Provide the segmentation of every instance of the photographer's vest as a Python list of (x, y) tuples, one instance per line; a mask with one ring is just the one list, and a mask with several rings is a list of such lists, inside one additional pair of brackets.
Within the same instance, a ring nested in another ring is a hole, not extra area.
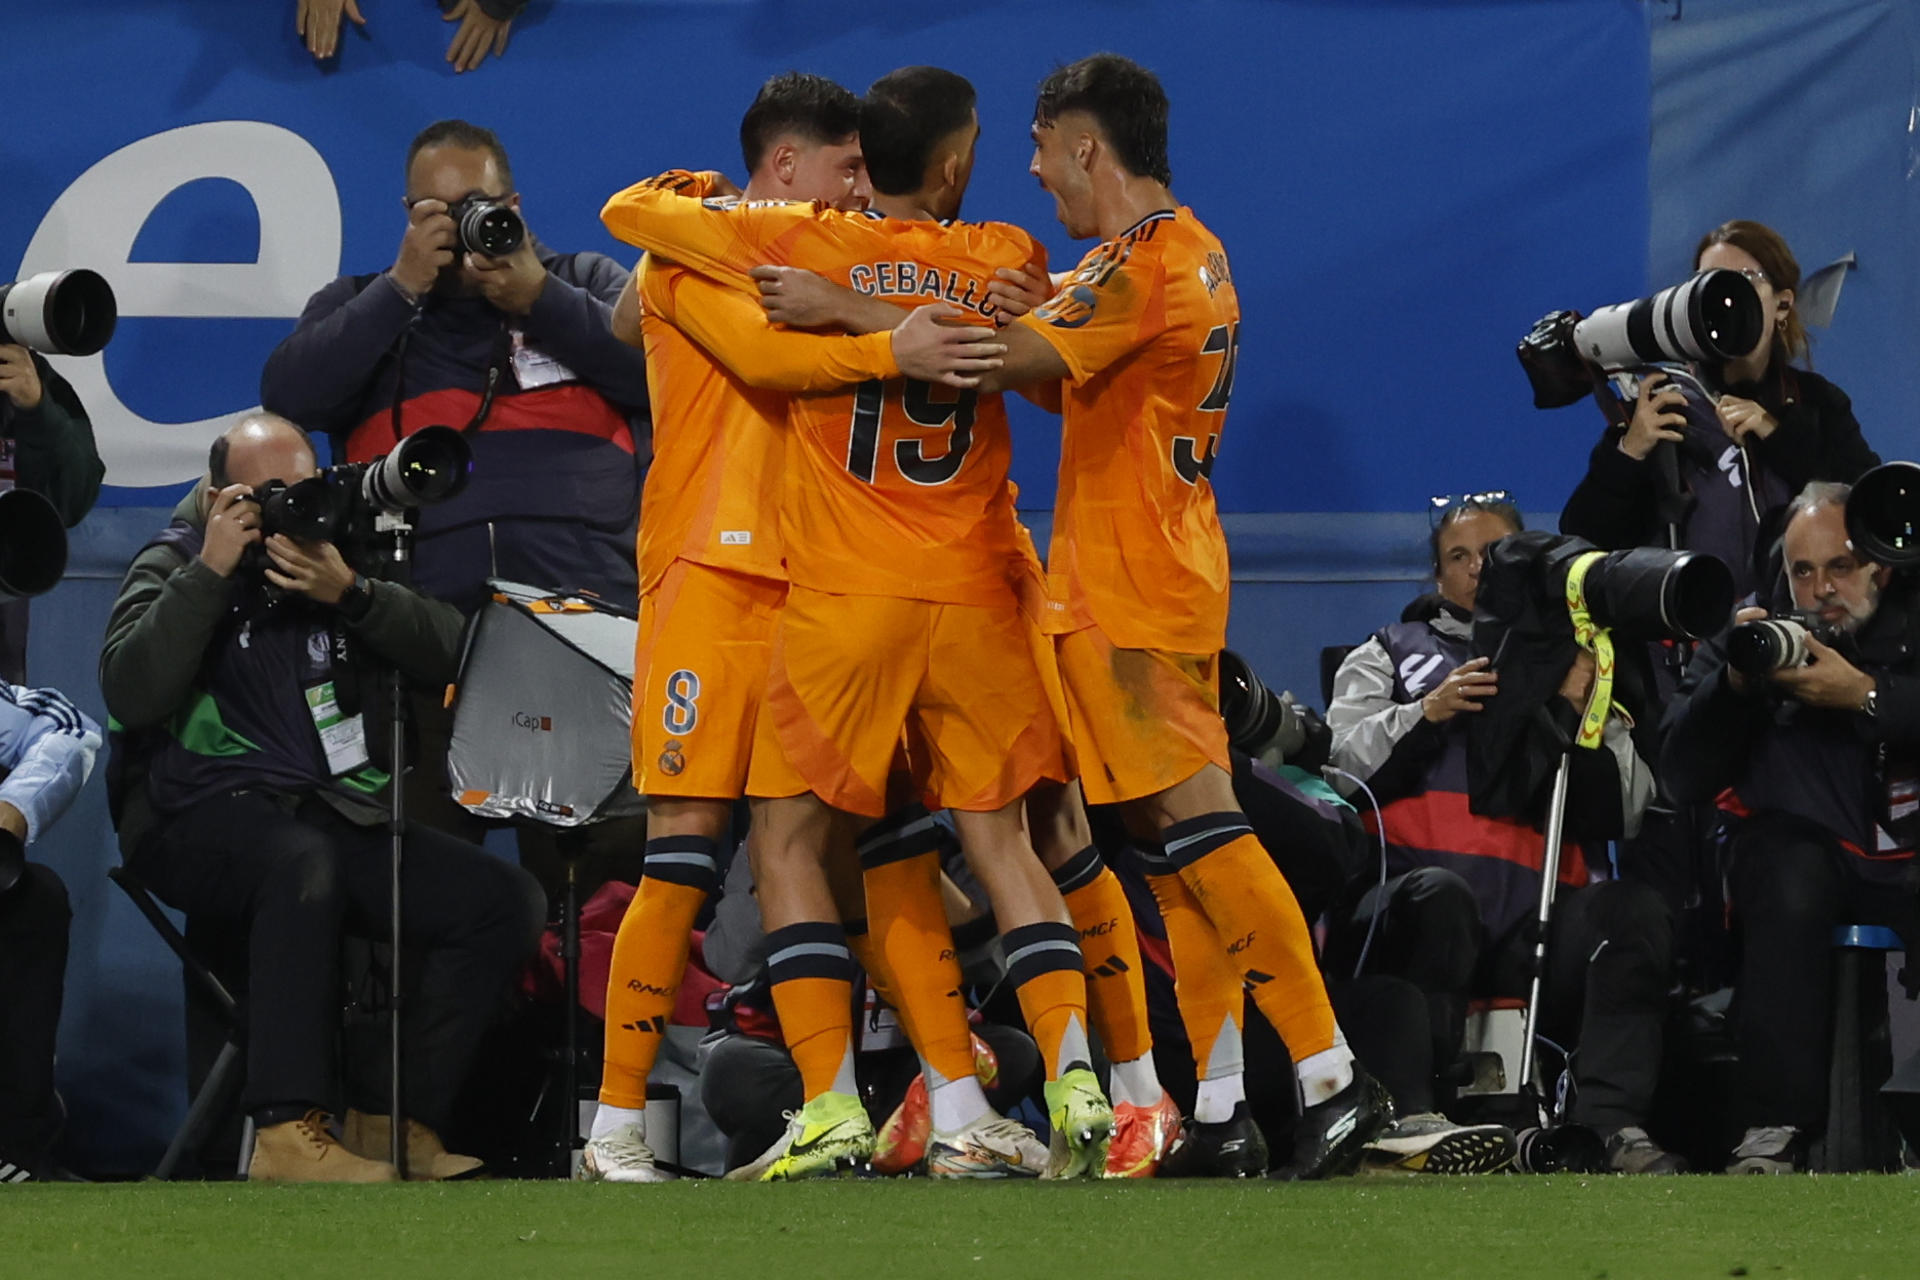
[(1758, 460), (1751, 449), (1744, 451), (1724, 433), (1710, 407), (1701, 405), (1690, 398), (1679, 462), (1681, 480), (1692, 500), (1681, 522), (1680, 541), (1685, 549), (1716, 555), (1734, 572), (1737, 598), (1755, 590), (1755, 550), (1763, 514), (1786, 503), (1793, 497), (1785, 481), (1764, 467), (1747, 465)]
[[(210, 640), (192, 693), (163, 725), (134, 732), (110, 726), (109, 804), (118, 823), (132, 786), (144, 785), (147, 804), (159, 814), (175, 814), (210, 796), (254, 788), (296, 794), (331, 791), (362, 796), (369, 808), (389, 776), (364, 757), (354, 762), (336, 751), (332, 765), (321, 735), (321, 724), (334, 722), (331, 708), (357, 712), (357, 690), (343, 635), (330, 615), (295, 596), (269, 608), (253, 593), (242, 593)], [(204, 531), (178, 518), (142, 549), (168, 545), (188, 560), (199, 554)]]
[[(1422, 867), (1440, 867), (1460, 875), (1472, 888), (1484, 926), (1497, 939), (1537, 910), (1544, 850), (1543, 834), (1524, 821), (1476, 815), (1469, 810), (1466, 732), (1457, 719), (1442, 728), (1443, 745), (1422, 774), (1419, 790), (1382, 806), (1389, 874), (1397, 875)], [(1446, 636), (1424, 622), (1399, 622), (1382, 629), (1374, 637), (1388, 655), (1394, 671), (1394, 701), (1415, 704), (1471, 656), (1469, 639)], [(1559, 877), (1562, 885), (1584, 885), (1590, 877), (1578, 845), (1563, 841)], [(1361, 814), (1370, 832), (1378, 829), (1371, 810)]]

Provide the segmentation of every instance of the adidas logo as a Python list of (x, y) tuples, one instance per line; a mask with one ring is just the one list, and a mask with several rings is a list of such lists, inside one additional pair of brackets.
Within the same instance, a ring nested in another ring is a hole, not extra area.
[(31, 1172), (26, 1168), (4, 1160), (0, 1160), (0, 1184), (22, 1183), (32, 1178)]
[(650, 1019), (643, 1019), (621, 1025), (624, 1030), (660, 1035), (666, 1035), (667, 1023), (663, 1016)]
[(1130, 971), (1130, 967), (1120, 958), (1114, 955), (1094, 968), (1093, 971), (1097, 976), (1110, 978), (1122, 975)]
[(1249, 988), (1264, 984), (1273, 980), (1273, 976), (1254, 969), (1249, 969), (1245, 974), (1243, 980), (1245, 985)]

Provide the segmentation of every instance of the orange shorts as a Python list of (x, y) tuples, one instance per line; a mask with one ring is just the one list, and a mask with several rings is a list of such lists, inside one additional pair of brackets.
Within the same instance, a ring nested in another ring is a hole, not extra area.
[(1044, 689), (1048, 706), (1060, 730), (1065, 764), (1070, 778), (1078, 773), (1070, 720), (1054, 637), (1044, 631), (1048, 596), (1045, 571), (1028, 541), (1024, 555), (1015, 560), (1010, 578), (1027, 631), (1028, 646)]
[(1213, 764), (1231, 772), (1228, 736), (1219, 710), (1218, 655), (1192, 655), (1156, 650), (1116, 648), (1097, 625), (1054, 637), (1080, 779), (1088, 804), (1119, 803), (1162, 792)]
[(905, 730), (915, 773), (929, 807), (991, 812), (1017, 800), (1042, 778), (1065, 781), (1060, 735), (1029, 647), (1028, 628), (1017, 607), (943, 604), (886, 597), (837, 595), (794, 586), (780, 615), (767, 694), (768, 720), (806, 788), (837, 809), (877, 818), (885, 815), (888, 773)]
[(633, 767), (635, 787), (645, 795), (733, 799), (749, 792), (756, 781), (777, 790), (792, 775), (783, 758), (757, 748), (755, 730), (764, 700), (774, 631), (787, 590), (786, 582), (722, 570), (679, 559), (641, 599), (633, 697)]

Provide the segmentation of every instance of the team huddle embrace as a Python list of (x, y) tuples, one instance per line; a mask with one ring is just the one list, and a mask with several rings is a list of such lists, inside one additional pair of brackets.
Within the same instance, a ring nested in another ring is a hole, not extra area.
[[(641, 612), (633, 714), (634, 776), (650, 807), (644, 878), (615, 943), (608, 997), (605, 1077), (581, 1175), (620, 1182), (665, 1178), (645, 1140), (645, 1096), (701, 908), (717, 885), (736, 800), (751, 803), (746, 852), (763, 938), (769, 1011), (804, 1098), (775, 1142), (728, 1176), (783, 1181), (870, 1167), (962, 1178), (1264, 1174), (1270, 1159), (1245, 1103), (1240, 1021), (1249, 995), (1294, 1062), (1301, 1119), (1275, 1174), (1308, 1179), (1350, 1172), (1392, 1117), (1386, 1093), (1357, 1066), (1330, 1006), (1303, 911), (1237, 803), (1218, 690), (1228, 604), (1228, 556), (1209, 481), (1231, 394), (1241, 317), (1225, 249), (1169, 191), (1166, 96), (1152, 73), (1116, 55), (1095, 55), (1048, 76), (1034, 109), (1032, 169), (1070, 235), (1098, 243), (1070, 273), (1050, 277), (1043, 247), (1019, 227), (959, 219), (979, 130), (972, 85), (946, 70), (912, 66), (879, 79), (862, 99), (816, 76), (785, 75), (766, 84), (742, 121), (744, 190), (713, 173), (674, 170), (614, 194), (602, 217), (615, 236), (648, 252), (614, 311), (615, 334), (644, 347), (656, 434), (639, 529)], [(943, 812), (998, 931), (1008, 985), (1039, 1060), (1049, 1139), (993, 1108), (995, 1056), (971, 1026), (931, 814)], [(1194, 1115), (1183, 1118), (1156, 1074), (1142, 959), (1125, 890), (1097, 853), (1085, 805), (1114, 806), (1165, 923), (1180, 1011), (1200, 1080)], [(1015, 513), (1007, 392), (1062, 415), (1058, 495), (1045, 567)], [(876, 1127), (855, 1072), (855, 972), (893, 1009), (921, 1067), (902, 1100)]]

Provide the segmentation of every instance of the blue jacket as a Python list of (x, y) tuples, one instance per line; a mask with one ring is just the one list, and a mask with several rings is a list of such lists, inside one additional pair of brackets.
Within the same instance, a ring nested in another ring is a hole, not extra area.
[[(628, 273), (603, 254), (557, 254), (535, 244), (549, 276), (529, 315), (511, 318), (481, 298), (428, 296), (416, 307), (382, 274), (341, 277), (313, 295), (292, 333), (271, 354), (262, 373), (261, 404), (310, 430), (330, 434), (336, 461), (364, 461), (387, 453), (400, 436), (432, 423), (464, 428), (477, 416), (490, 375), (496, 388), (484, 421), (469, 434), (475, 461), (470, 483), (461, 495), (418, 513), (415, 584), (471, 614), (485, 599), (490, 575), (561, 589), (584, 588), (631, 608), (638, 597), (635, 553), (641, 476), (649, 453), (645, 356), (612, 336), (611, 313)], [(513, 355), (519, 346), (561, 366), (558, 380), (521, 389)]]

